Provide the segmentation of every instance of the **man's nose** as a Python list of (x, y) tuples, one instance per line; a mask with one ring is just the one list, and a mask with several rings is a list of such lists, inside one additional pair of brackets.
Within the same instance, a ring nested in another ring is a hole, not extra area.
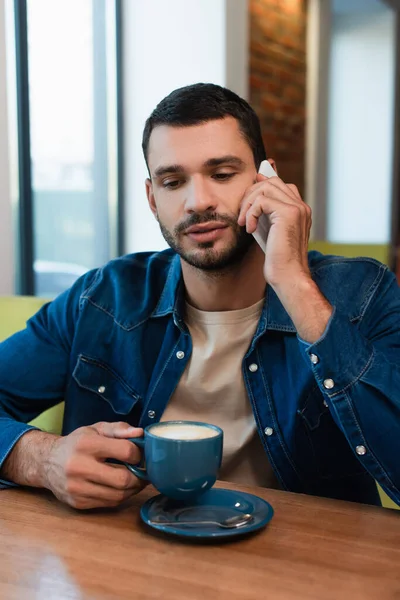
[(189, 213), (198, 212), (215, 211), (217, 204), (216, 198), (214, 197), (206, 183), (200, 178), (193, 179), (190, 185), (187, 189), (187, 194), (185, 204), (185, 210)]

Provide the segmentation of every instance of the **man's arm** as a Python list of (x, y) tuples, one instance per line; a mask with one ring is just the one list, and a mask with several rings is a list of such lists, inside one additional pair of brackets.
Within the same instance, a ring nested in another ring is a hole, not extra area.
[(311, 210), (302, 200), (296, 187), (275, 177), (268, 179), (258, 174), (258, 182), (246, 193), (238, 220), (240, 226), (245, 224), (249, 233), (255, 231), (258, 217), (263, 213), (268, 215), (271, 225), (267, 240), (264, 270), (266, 281), (275, 291), (296, 327), (300, 340), (300, 346), (330, 409), (332, 417), (345, 436), (352, 450), (368, 472), (376, 479), (391, 498), (400, 505), (400, 293), (395, 277), (382, 264), (380, 285), (376, 288), (360, 323), (354, 323), (326, 300), (311, 277), (308, 265), (308, 242), (311, 223)]
[[(312, 290), (309, 296), (293, 295), (294, 304), (290, 301), (284, 304), (298, 332), (301, 350), (331, 411), (333, 418), (344, 434), (353, 451), (362, 464), (396, 503), (400, 503), (400, 292), (394, 275), (382, 266), (383, 278), (360, 323), (352, 323), (348, 316), (331, 307), (319, 291)], [(328, 308), (324, 312), (324, 300)]]
[(71, 289), (61, 295), (52, 302), (44, 306), (28, 321), (26, 329), (15, 334), (0, 344), (0, 480), (0, 487), (8, 486), (2, 467), (5, 460), (10, 454), (17, 443), (25, 437), (29, 431), (36, 429), (26, 424), (45, 410), (63, 401), (69, 367), (70, 351), (80, 310), (79, 306), (82, 293), (93, 281), (97, 272), (93, 271), (78, 280)]
[(27, 432), (17, 443), (3, 465), (3, 476), (20, 485), (47, 488), (60, 500), (78, 509), (85, 509), (117, 506), (141, 490), (145, 484), (137, 478), (123, 465), (107, 463), (107, 458), (136, 464), (140, 461), (140, 450), (126, 438), (138, 437), (143, 434), (143, 430), (121, 422), (111, 423), (101, 422), (88, 427), (81, 427), (67, 436), (61, 437), (37, 431)]
[(274, 289), (290, 317), (300, 338), (310, 344), (316, 342), (323, 334), (334, 311), (333, 307), (323, 295), (314, 281), (309, 277), (301, 275), (297, 279), (277, 284)]
[(124, 423), (98, 423), (90, 427), (83, 427), (64, 437), (41, 432), (25, 423), (46, 409), (62, 401), (69, 371), (70, 353), (79, 314), (80, 300), (82, 293), (92, 282), (98, 272), (94, 271), (80, 279), (72, 288), (44, 307), (28, 323), (27, 328), (0, 344), (0, 487), (19, 485), (47, 488), (60, 500), (76, 508), (84, 509), (117, 505), (142, 489), (143, 485), (125, 466), (107, 462), (108, 458), (137, 464), (140, 459), (139, 449), (126, 438), (140, 436), (143, 432)]
[(400, 292), (394, 275), (382, 266), (384, 274), (359, 324), (351, 322), (348, 316), (335, 309), (323, 335), (313, 343), (307, 344), (300, 340), (300, 347), (306, 360), (313, 372), (317, 383), (326, 400), (333, 418), (344, 434), (353, 451), (362, 464), (395, 502), (400, 505), (400, 320)]
[(1, 472), (1, 476), (8, 481), (24, 486), (43, 488), (47, 487), (45, 477), (47, 462), (58, 436), (37, 430), (32, 430), (24, 434), (15, 445), (9, 456), (5, 460)]

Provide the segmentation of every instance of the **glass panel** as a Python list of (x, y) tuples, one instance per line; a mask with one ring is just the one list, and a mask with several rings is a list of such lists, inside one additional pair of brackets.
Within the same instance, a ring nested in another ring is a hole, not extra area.
[(334, 0), (333, 5), (331, 54), (330, 71), (328, 177), (328, 239), (333, 242), (371, 244), (387, 244), (390, 240), (390, 224), (392, 193), (394, 130), (396, 23), (396, 13), (380, 0)]
[[(6, 0), (5, 7), (5, 11), (6, 25), (5, 29), (6, 49), (7, 71), (7, 99), (8, 121), (9, 166), (13, 229), (12, 235), (14, 240), (18, 240), (19, 224), (19, 180), (18, 157), (18, 127), (17, 104), (16, 61), (15, 19), (14, 6), (14, 0)], [(20, 277), (20, 267), (19, 244), (13, 243), (14, 290), (19, 293)]]
[[(28, 50), (34, 234), (34, 270), (36, 295), (54, 296), (70, 286), (76, 278), (91, 268), (99, 266), (116, 254), (115, 232), (113, 232), (113, 248), (110, 242), (110, 210), (116, 211), (116, 184), (115, 171), (117, 162), (115, 142), (108, 148), (108, 137), (116, 137), (115, 101), (111, 103), (112, 111), (108, 110), (108, 94), (115, 95), (115, 79), (110, 80), (110, 73), (115, 73), (115, 44), (107, 44), (108, 38), (115, 42), (115, 32), (106, 21), (106, 14), (115, 28), (115, 20), (110, 19), (110, 11), (116, 10), (113, 0), (28, 0)], [(108, 176), (110, 170), (113, 174), (111, 188)], [(112, 221), (115, 230), (115, 217)]]

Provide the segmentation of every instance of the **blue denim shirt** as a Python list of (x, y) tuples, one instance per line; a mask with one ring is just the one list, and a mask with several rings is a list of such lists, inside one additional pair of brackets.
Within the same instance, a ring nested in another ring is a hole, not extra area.
[[(393, 274), (384, 266), (371, 259), (348, 259), (309, 252), (309, 261), (312, 277), (335, 309), (323, 336), (312, 346), (299, 339), (294, 326), (275, 293), (267, 285), (265, 303), (256, 332), (242, 363), (242, 373), (266, 456), (283, 488), (291, 491), (379, 504), (375, 479), (393, 500), (400, 503), (400, 292)], [(0, 467), (18, 439), (30, 428), (26, 423), (49, 407), (65, 399), (64, 435), (79, 427), (97, 422), (121, 420), (144, 427), (159, 420), (191, 356), (192, 341), (184, 320), (184, 291), (179, 257), (168, 250), (161, 253), (128, 255), (86, 274), (69, 290), (41, 309), (28, 323), (27, 328), (0, 344)]]

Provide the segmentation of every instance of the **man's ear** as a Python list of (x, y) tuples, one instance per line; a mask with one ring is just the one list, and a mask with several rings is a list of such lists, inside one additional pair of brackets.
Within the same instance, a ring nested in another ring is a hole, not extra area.
[(158, 221), (158, 214), (153, 191), (153, 186), (151, 181), (148, 177), (145, 181), (146, 194), (148, 201), (150, 209), (152, 212), (157, 221)]
[(278, 175), (279, 175), (276, 163), (274, 159), (272, 158), (268, 158), (268, 161), (274, 170), (277, 174)]

